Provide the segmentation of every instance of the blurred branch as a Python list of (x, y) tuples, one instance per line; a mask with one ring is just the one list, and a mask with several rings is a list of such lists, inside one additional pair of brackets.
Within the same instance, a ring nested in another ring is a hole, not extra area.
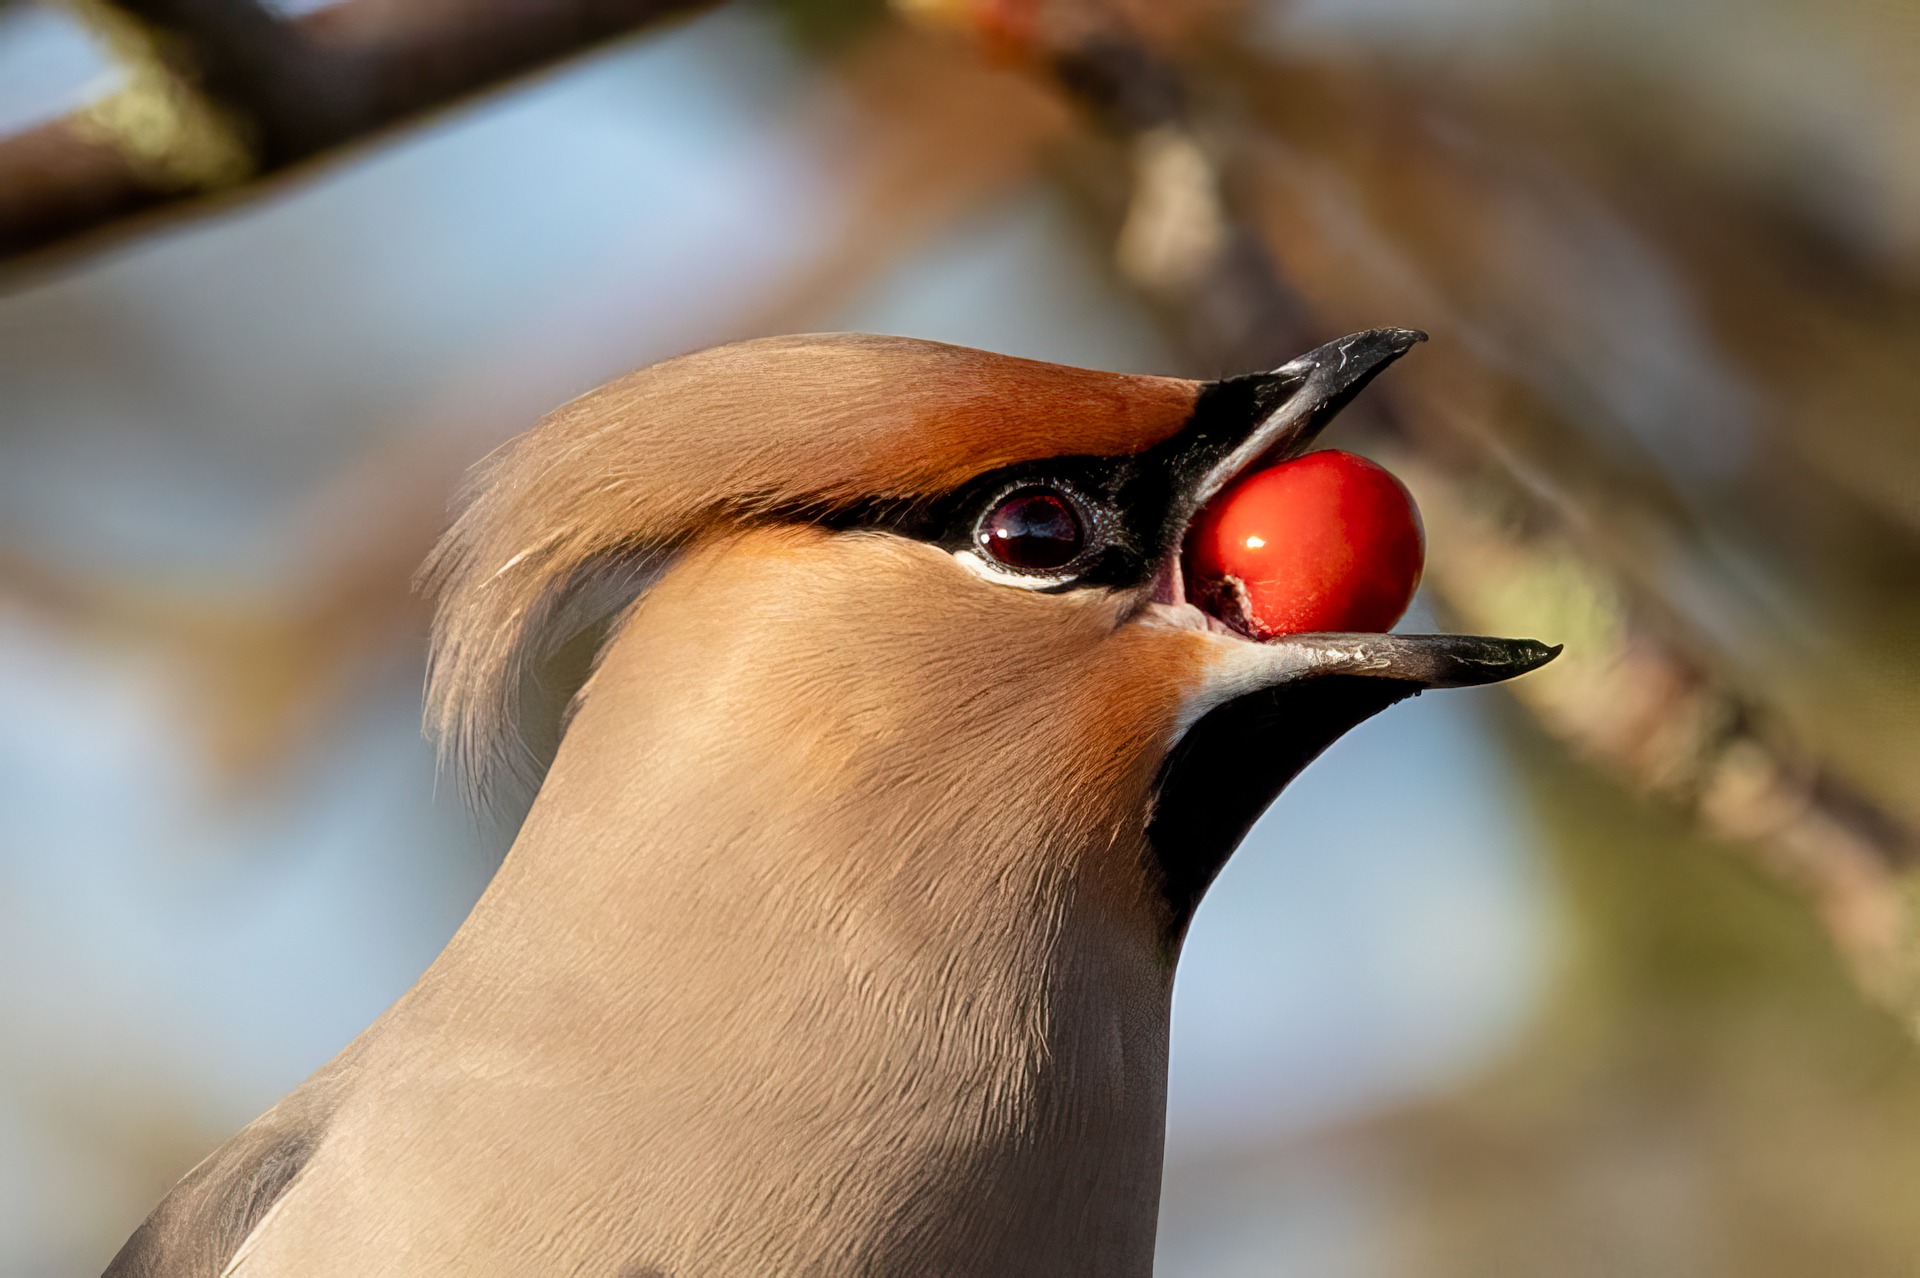
[[(247, 589), (219, 598), (181, 587), (88, 576), (4, 548), (28, 539), (0, 537), (0, 602), (94, 642), (138, 645), (177, 665), (191, 691), (183, 704), (218, 777), (231, 784), (261, 785), (332, 727), (359, 683), (385, 673), (395, 640), (412, 638), (421, 621), (409, 580), (443, 524), (445, 499), (470, 455), (515, 432), (556, 399), (626, 368), (634, 356), (627, 322), (603, 322), (604, 343), (587, 342), (563, 312), (526, 314), (508, 337), (463, 368), (430, 403), (384, 430), (389, 441), (327, 485), (287, 539), (307, 551), (279, 577), (284, 590)], [(898, 26), (882, 24), (834, 51), (833, 78), (799, 106), (834, 144), (828, 160), (848, 214), (819, 255), (787, 273), (771, 274), (745, 312), (728, 318), (707, 340), (821, 326), (855, 292), (936, 233), (1034, 177), (1044, 152), (1071, 128), (1072, 115), (1056, 94), (1024, 77), (990, 67)]]
[(460, 454), (436, 450), (430, 441), (407, 438), (340, 479), (298, 520), (325, 534), (298, 538), (312, 553), (285, 574), (298, 587), (281, 593), (208, 594), (150, 580), (84, 574), (11, 550), (0, 549), (0, 604), (109, 649), (126, 646), (159, 656), (180, 672), (187, 692), (179, 704), (218, 781), (233, 786), (266, 780), (328, 731), (356, 702), (348, 694), (391, 662), (396, 639), (410, 639), (425, 629), (421, 603), (411, 588), (411, 575), (442, 526), (444, 497), (458, 471)]
[(837, 50), (832, 59), (834, 93), (816, 107), (833, 113), (834, 181), (845, 216), (824, 248), (793, 280), (780, 281), (749, 319), (735, 326), (740, 334), (811, 330), (833, 322), (840, 307), (933, 237), (1036, 177), (1048, 151), (1070, 136), (1074, 121), (1070, 107), (1047, 85), (956, 53), (949, 44), (884, 22)]
[[(1430, 257), (1466, 273), (1479, 263), (1469, 246), (1444, 243), (1450, 217), (1475, 229), (1512, 227), (1482, 188), (1501, 189), (1494, 176), (1477, 173), (1440, 191), (1418, 181), (1443, 165), (1419, 154), (1417, 110), (1350, 81), (1334, 100), (1317, 100), (1283, 69), (1263, 65), (1248, 76), (1255, 108), (1295, 111), (1309, 142), (1329, 135), (1350, 148), (1327, 156), (1292, 149), (1281, 130), (1198, 109), (1173, 51), (1184, 32), (1142, 33), (1123, 4), (1061, 0), (1020, 6), (1026, 63), (1070, 93), (1123, 149), (1127, 178), (1115, 217), (1117, 267), (1167, 318), (1201, 367), (1220, 372), (1272, 366), (1343, 330), (1381, 323), (1433, 324), (1453, 345), (1442, 364), (1415, 360), (1398, 382), (1423, 406), (1419, 416), (1391, 416), (1385, 399), (1370, 407), (1381, 442), (1413, 486), (1434, 530), (1429, 581), (1468, 626), (1566, 641), (1563, 660), (1514, 688), (1543, 723), (1578, 755), (1681, 810), (1807, 898), (1864, 988), (1920, 1034), (1920, 950), (1904, 880), (1920, 858), (1920, 838), (1785, 729), (1769, 703), (1736, 674), (1736, 662), (1687, 618), (1644, 538), (1622, 535), (1587, 490), (1516, 452), (1491, 423), (1516, 427), (1550, 413), (1497, 359), (1498, 345), (1456, 301), (1448, 279), (1423, 277), (1420, 259), (1395, 248), (1424, 236), (1442, 241)], [(1005, 48), (1008, 4), (978, 0), (921, 1), (901, 8)], [(1638, 468), (1632, 486), (1670, 526), (1686, 512), (1650, 467)], [(1386, 191), (1380, 207), (1440, 224), (1440, 230), (1383, 224), (1367, 180)], [(1594, 454), (1592, 472), (1633, 464)], [(1553, 447), (1567, 453), (1570, 432), (1557, 429)]]
[(22, 257), (113, 226), (132, 215), (249, 187), (261, 179), (363, 140), (391, 126), (620, 34), (704, 6), (712, 0), (342, 0), (296, 19), (281, 19), (248, 0), (74, 0), (76, 9), (112, 50), (128, 74), (124, 87), (64, 119), (0, 139), (0, 260)]

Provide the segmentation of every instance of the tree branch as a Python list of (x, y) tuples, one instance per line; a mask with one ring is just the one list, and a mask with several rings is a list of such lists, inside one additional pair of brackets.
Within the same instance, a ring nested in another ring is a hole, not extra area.
[(248, 0), (86, 0), (77, 7), (115, 52), (129, 74), (128, 86), (60, 121), (0, 139), (0, 260), (18, 259), (115, 226), (130, 216), (237, 189), (377, 134), (403, 121), (626, 32), (704, 7), (713, 0), (345, 0), (294, 20), (280, 20)]

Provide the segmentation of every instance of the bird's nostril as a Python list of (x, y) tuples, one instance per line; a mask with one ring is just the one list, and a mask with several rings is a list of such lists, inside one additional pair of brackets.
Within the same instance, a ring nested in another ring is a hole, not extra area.
[(1021, 570), (1045, 571), (1064, 567), (1080, 554), (1087, 538), (1082, 522), (1072, 503), (1060, 494), (1043, 490), (1030, 490), (1005, 496), (980, 524), (978, 539), (982, 550), (996, 562)]

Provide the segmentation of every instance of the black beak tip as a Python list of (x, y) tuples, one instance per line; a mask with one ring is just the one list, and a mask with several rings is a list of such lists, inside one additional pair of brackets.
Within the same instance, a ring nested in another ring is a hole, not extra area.
[(1396, 362), (1414, 346), (1427, 340), (1427, 333), (1412, 328), (1382, 327), (1354, 333), (1324, 344), (1276, 372), (1304, 378), (1300, 397), (1318, 423), (1308, 433), (1334, 414), (1387, 367)]
[(1317, 363), (1349, 364), (1356, 356), (1370, 361), (1379, 360), (1390, 362), (1409, 351), (1412, 347), (1429, 339), (1428, 333), (1422, 330), (1395, 326), (1384, 326), (1360, 331), (1327, 343), (1308, 356)]
[(1485, 653), (1474, 653), (1459, 674), (1474, 683), (1499, 682), (1532, 672), (1553, 661), (1565, 649), (1563, 644), (1549, 645), (1535, 639), (1493, 640)]
[(1396, 637), (1402, 647), (1406, 676), (1428, 688), (1455, 688), (1481, 686), (1502, 682), (1535, 671), (1558, 657), (1564, 645), (1549, 645), (1533, 639), (1509, 639), (1484, 636), (1436, 635)]
[(1514, 674), (1524, 674), (1543, 667), (1558, 657), (1564, 649), (1564, 644), (1555, 644), (1549, 645), (1536, 640), (1522, 640), (1514, 658)]

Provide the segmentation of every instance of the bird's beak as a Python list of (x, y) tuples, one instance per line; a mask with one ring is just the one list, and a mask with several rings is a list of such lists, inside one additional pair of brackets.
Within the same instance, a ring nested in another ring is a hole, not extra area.
[(1384, 708), (1427, 689), (1485, 685), (1521, 675), (1550, 661), (1561, 649), (1531, 639), (1373, 633), (1291, 634), (1259, 642), (1188, 595), (1180, 570), (1189, 525), (1205, 506), (1241, 473), (1304, 453), (1336, 414), (1374, 377), (1425, 337), (1412, 329), (1376, 329), (1340, 338), (1269, 372), (1227, 379), (1204, 386), (1188, 426), (1162, 446), (1157, 463), (1172, 479), (1161, 545), (1166, 547), (1149, 609), (1187, 625), (1204, 625), (1216, 642), (1201, 685), (1195, 689), (1180, 736), (1161, 767), (1149, 830), (1170, 908), (1170, 937), (1176, 944), (1205, 889), (1254, 822), (1288, 781), (1340, 735)]
[[(1181, 566), (1188, 527), (1206, 505), (1242, 473), (1289, 459), (1308, 450), (1336, 415), (1383, 370), (1427, 337), (1422, 331), (1381, 327), (1338, 338), (1271, 371), (1208, 382), (1198, 397), (1190, 424), (1160, 448), (1154, 463), (1173, 479), (1162, 542), (1169, 547), (1152, 596), (1157, 603), (1189, 606)], [(1550, 661), (1561, 649), (1535, 641), (1474, 636), (1355, 634), (1290, 635), (1261, 643), (1241, 642), (1217, 670), (1211, 705), (1266, 687), (1320, 675), (1372, 677), (1411, 685), (1410, 690), (1492, 684), (1530, 671)], [(1235, 634), (1228, 621), (1208, 615), (1210, 628)]]
[(1179, 467), (1187, 479), (1171, 513), (1183, 526), (1234, 478), (1257, 465), (1277, 463), (1306, 451), (1332, 419), (1378, 374), (1426, 337), (1424, 332), (1400, 327), (1362, 331), (1330, 342), (1271, 371), (1233, 377), (1206, 384), (1197, 399), (1191, 422), (1178, 439)]

